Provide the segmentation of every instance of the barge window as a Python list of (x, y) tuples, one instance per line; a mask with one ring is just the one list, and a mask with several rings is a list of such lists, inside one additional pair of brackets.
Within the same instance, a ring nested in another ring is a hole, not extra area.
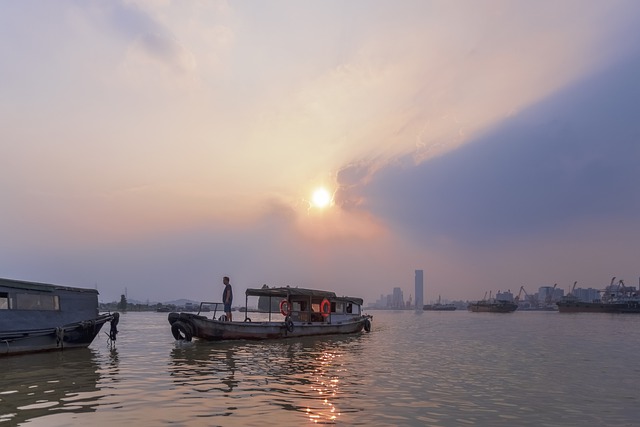
[(23, 310), (41, 310), (58, 311), (60, 310), (59, 301), (59, 296), (55, 295), (30, 294), (24, 293), (20, 293), (16, 295), (16, 309)]
[(333, 302), (331, 303), (332, 307), (331, 308), (332, 312), (339, 313), (344, 313), (345, 311), (345, 303), (343, 302)]
[(0, 310), (5, 310), (10, 308), (9, 305), (9, 298), (8, 293), (0, 293)]

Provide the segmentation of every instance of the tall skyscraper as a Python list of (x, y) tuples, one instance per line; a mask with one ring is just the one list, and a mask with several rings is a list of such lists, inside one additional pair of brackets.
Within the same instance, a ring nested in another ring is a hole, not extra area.
[(423, 280), (423, 270), (415, 270), (415, 308), (418, 310), (422, 310), (424, 303)]
[(394, 287), (393, 290), (391, 307), (396, 308), (405, 308), (404, 298), (403, 295), (402, 289), (399, 287)]

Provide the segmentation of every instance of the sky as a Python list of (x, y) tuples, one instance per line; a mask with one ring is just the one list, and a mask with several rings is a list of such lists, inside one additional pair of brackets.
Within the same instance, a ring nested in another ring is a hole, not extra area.
[[(446, 1), (132, 1), (0, 1), (0, 277), (99, 289), (101, 302), (119, 301), (121, 293), (134, 300), (159, 302), (180, 299), (216, 301), (222, 297), (222, 276), (230, 276), (238, 305), (246, 288), (288, 285), (335, 291), (339, 295), (360, 296), (369, 304), (398, 287), (414, 298), (414, 270), (424, 270), (425, 300), (479, 300), (488, 292), (524, 289), (534, 294), (540, 286), (603, 288), (614, 276), (638, 287), (640, 264), (640, 5), (636, 0)], [(332, 199), (326, 207), (314, 203), (313, 192), (323, 187)]]

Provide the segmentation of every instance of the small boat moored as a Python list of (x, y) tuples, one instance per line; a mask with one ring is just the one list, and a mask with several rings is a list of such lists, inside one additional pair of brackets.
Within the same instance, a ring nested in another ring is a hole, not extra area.
[[(275, 339), (321, 335), (348, 334), (371, 331), (372, 316), (362, 313), (363, 299), (354, 297), (338, 297), (334, 292), (292, 287), (278, 287), (272, 288), (264, 287), (260, 289), (246, 289), (245, 305), (243, 321), (228, 322), (223, 314), (216, 320), (218, 306), (222, 307), (222, 302), (202, 302), (200, 307), (214, 306), (213, 319), (200, 315), (200, 310), (197, 314), (182, 312), (169, 313), (168, 318), (173, 336), (177, 340), (191, 341), (194, 337), (203, 340), (215, 341), (222, 340), (254, 340)], [(251, 311), (248, 305), (249, 297), (258, 297), (269, 302), (259, 306), (267, 306), (267, 310), (259, 311), (259, 315), (269, 319), (264, 321), (254, 321), (248, 316)], [(280, 310), (274, 312), (271, 307), (277, 306)]]
[(111, 342), (116, 340), (119, 313), (99, 314), (98, 305), (98, 290), (88, 289), (0, 278), (0, 356), (10, 354), (27, 353), (75, 348), (88, 347), (106, 322), (110, 322), (111, 326), (108, 336)]

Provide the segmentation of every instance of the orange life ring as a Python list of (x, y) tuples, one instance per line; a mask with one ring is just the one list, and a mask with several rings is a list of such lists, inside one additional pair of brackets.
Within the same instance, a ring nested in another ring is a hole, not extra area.
[(331, 306), (329, 300), (325, 298), (321, 303), (320, 308), (321, 315), (325, 318), (328, 317), (331, 311)]
[(281, 314), (286, 317), (290, 315), (291, 313), (291, 305), (287, 299), (282, 299), (279, 306)]

